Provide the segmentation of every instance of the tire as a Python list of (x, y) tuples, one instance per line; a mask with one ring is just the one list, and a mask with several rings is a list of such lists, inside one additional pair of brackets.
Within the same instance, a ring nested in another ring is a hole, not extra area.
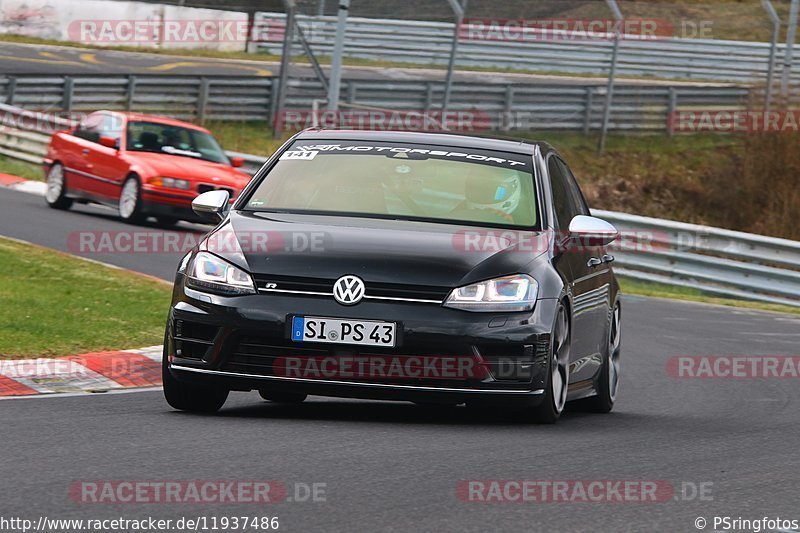
[(551, 424), (556, 422), (560, 417), (565, 405), (568, 390), (569, 370), (569, 360), (571, 340), (570, 324), (566, 307), (560, 302), (556, 315), (551, 337), (551, 343), (549, 352), (548, 373), (545, 396), (541, 404), (531, 410), (531, 418), (533, 422), (544, 424)]
[(165, 344), (162, 366), (162, 376), (164, 396), (168, 404), (175, 409), (189, 412), (206, 413), (212, 413), (217, 411), (224, 405), (229, 393), (227, 389), (215, 387), (191, 385), (179, 381), (168, 371), (167, 349)]
[(588, 410), (599, 413), (608, 413), (613, 409), (619, 385), (619, 379), (621, 366), (620, 361), (621, 333), (620, 327), (621, 323), (621, 312), (619, 302), (616, 302), (610, 316), (608, 328), (608, 338), (600, 374), (596, 384), (596, 395), (584, 400), (584, 405)]
[(50, 168), (47, 174), (46, 179), (47, 187), (45, 197), (48, 206), (55, 209), (69, 209), (74, 201), (66, 196), (67, 188), (65, 175), (63, 166), (59, 163), (55, 163)]
[(281, 392), (271, 391), (264, 389), (258, 391), (262, 399), (275, 403), (292, 404), (298, 404), (303, 402), (307, 398), (306, 394), (299, 393)]
[(142, 222), (145, 218), (142, 213), (141, 186), (139, 180), (134, 176), (127, 178), (122, 187), (119, 200), (118, 209), (120, 218), (124, 221), (133, 224)]

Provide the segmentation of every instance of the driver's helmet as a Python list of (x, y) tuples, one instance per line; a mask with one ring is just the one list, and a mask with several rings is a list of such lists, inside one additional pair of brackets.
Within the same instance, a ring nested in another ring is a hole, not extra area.
[(473, 209), (497, 210), (510, 216), (517, 208), (521, 200), (521, 183), (518, 173), (513, 170), (506, 170), (484, 165), (475, 165), (473, 169), (468, 173), (465, 185), (465, 195), (467, 206)]

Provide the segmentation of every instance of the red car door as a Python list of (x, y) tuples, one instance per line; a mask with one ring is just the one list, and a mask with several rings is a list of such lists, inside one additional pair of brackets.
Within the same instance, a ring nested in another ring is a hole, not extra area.
[(103, 120), (103, 115), (99, 113), (93, 113), (84, 118), (76, 128), (70, 133), (59, 134), (59, 143), (57, 157), (62, 163), (66, 173), (67, 185), (70, 190), (81, 193), (85, 196), (95, 197), (96, 193), (96, 180), (92, 179), (92, 175), (88, 165), (91, 149), (99, 139), (99, 133)]
[[(116, 203), (119, 198), (122, 184), (128, 172), (128, 165), (120, 157), (120, 152), (122, 140), (123, 120), (121, 116), (113, 113), (101, 113), (102, 121), (98, 131), (97, 142), (93, 142), (83, 151), (85, 158), (86, 172), (92, 175), (94, 183), (93, 190), (104, 203)], [(106, 146), (100, 143), (100, 138), (106, 138), (115, 140), (115, 146)]]

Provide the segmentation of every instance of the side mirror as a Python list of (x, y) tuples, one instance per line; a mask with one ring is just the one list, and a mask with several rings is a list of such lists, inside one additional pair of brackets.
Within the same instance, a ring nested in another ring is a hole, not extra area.
[(197, 215), (204, 219), (215, 223), (221, 221), (224, 217), (225, 212), (228, 206), (229, 198), (229, 192), (222, 190), (216, 190), (203, 193), (196, 197), (192, 202), (192, 209)]
[(613, 225), (602, 219), (590, 216), (582, 215), (578, 215), (573, 218), (570, 223), (569, 228), (570, 237), (578, 239), (585, 245), (595, 246), (600, 245), (606, 245), (612, 242), (617, 238), (619, 234), (617, 230)]
[(230, 158), (230, 162), (232, 167), (236, 168), (243, 167), (245, 163), (245, 161), (242, 157), (234, 156)]
[(110, 148), (114, 148), (114, 149), (118, 148), (118, 140), (114, 138), (105, 136), (100, 136), (98, 142), (103, 146)]

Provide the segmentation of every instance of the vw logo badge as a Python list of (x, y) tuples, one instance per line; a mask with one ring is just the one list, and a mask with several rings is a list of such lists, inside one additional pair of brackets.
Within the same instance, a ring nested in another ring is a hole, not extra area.
[(341, 277), (334, 283), (333, 294), (336, 301), (343, 305), (353, 305), (359, 302), (363, 297), (365, 293), (365, 286), (363, 280), (356, 276), (352, 275), (346, 275)]

